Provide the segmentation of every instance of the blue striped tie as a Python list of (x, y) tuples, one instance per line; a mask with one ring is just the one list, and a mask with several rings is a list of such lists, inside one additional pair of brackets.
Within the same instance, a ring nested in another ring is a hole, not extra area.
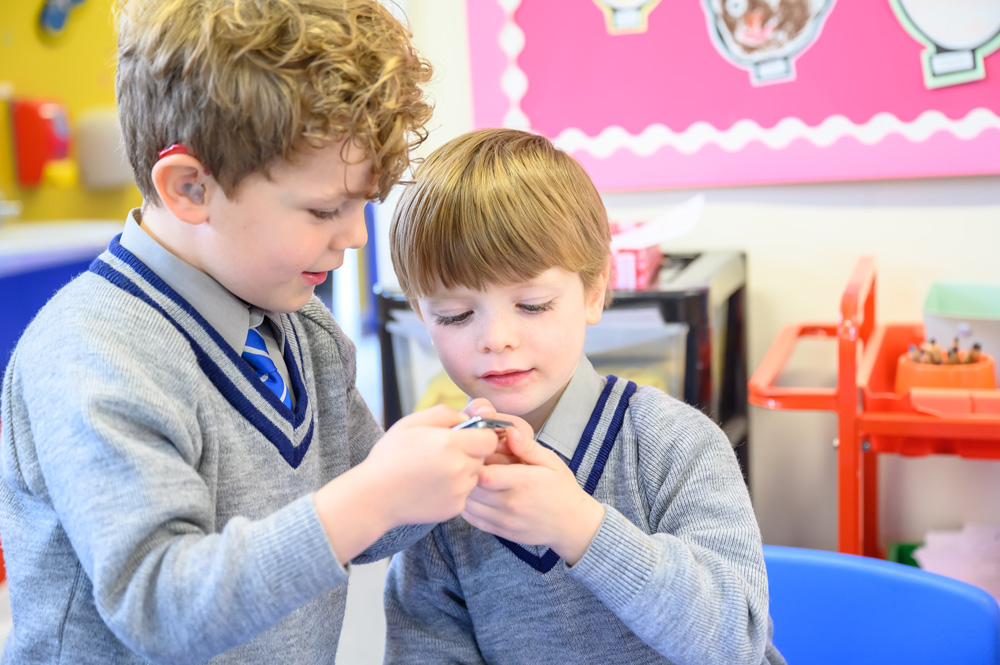
[(250, 328), (247, 337), (242, 357), (249, 363), (266, 386), (290, 409), (292, 408), (291, 398), (283, 380), (267, 351), (265, 342), (257, 328)]

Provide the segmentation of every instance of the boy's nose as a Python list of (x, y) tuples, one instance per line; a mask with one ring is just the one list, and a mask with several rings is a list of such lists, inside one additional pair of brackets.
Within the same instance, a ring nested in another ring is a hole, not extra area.
[(334, 237), (331, 244), (335, 245), (334, 249), (339, 250), (348, 249), (359, 249), (365, 245), (367, 241), (367, 229), (365, 221), (365, 211), (370, 204), (366, 204), (355, 212), (352, 212), (350, 218), (346, 220), (343, 230)]
[(481, 336), (480, 348), (481, 352), (490, 352), (494, 353), (517, 348), (518, 344), (518, 336), (515, 328), (505, 316), (495, 316), (485, 322)]

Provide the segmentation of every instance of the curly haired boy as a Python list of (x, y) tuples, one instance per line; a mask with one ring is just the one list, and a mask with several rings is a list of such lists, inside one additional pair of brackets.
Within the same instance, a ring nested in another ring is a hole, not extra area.
[(498, 437), (489, 430), (452, 431), (467, 416), (441, 407), (412, 415), (384, 434), (355, 388), (355, 349), (312, 290), (343, 263), (344, 251), (367, 241), (362, 209), (368, 200), (383, 199), (402, 173), (431, 113), (421, 91), (430, 67), (413, 50), (407, 30), (375, 0), (126, 0), (120, 3), (116, 90), (125, 148), (145, 204), (127, 215), (124, 230), (90, 268), (55, 295), (25, 331), (10, 361), (3, 383), (0, 450), (0, 524), (8, 569), (14, 625), (3, 654), (2, 663), (195, 663), (282, 664), (333, 662), (343, 619), (349, 563), (387, 557), (428, 531), (428, 524), (458, 515)]

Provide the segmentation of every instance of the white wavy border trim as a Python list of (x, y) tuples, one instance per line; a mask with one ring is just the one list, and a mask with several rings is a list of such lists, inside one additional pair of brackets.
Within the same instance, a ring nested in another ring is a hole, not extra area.
[(888, 112), (877, 113), (865, 124), (855, 124), (842, 115), (829, 116), (816, 127), (810, 127), (797, 117), (782, 118), (773, 128), (765, 129), (752, 120), (741, 120), (722, 132), (706, 122), (695, 122), (683, 132), (675, 132), (661, 124), (650, 125), (638, 135), (630, 134), (620, 126), (608, 126), (595, 137), (590, 137), (579, 129), (571, 128), (562, 131), (554, 141), (557, 146), (569, 152), (585, 151), (598, 158), (605, 158), (623, 147), (640, 156), (650, 156), (662, 147), (671, 147), (684, 154), (693, 154), (713, 143), (728, 152), (738, 152), (755, 140), (774, 150), (783, 149), (796, 139), (804, 139), (818, 147), (828, 147), (840, 138), (851, 136), (867, 146), (877, 144), (891, 134), (899, 134), (914, 143), (922, 142), (938, 131), (946, 131), (963, 140), (971, 140), (987, 129), (1000, 129), (1000, 118), (991, 109), (977, 108), (955, 122), (936, 110), (925, 111), (912, 122), (903, 122)]
[[(671, 147), (684, 154), (694, 154), (711, 143), (728, 152), (738, 152), (755, 140), (774, 150), (783, 149), (796, 139), (804, 139), (819, 147), (828, 147), (841, 138), (850, 136), (867, 145), (877, 144), (891, 134), (898, 133), (914, 143), (923, 142), (936, 132), (945, 130), (961, 140), (971, 140), (987, 129), (1000, 129), (1000, 117), (990, 109), (976, 107), (960, 120), (952, 121), (937, 110), (927, 110), (907, 124), (888, 112), (876, 113), (868, 122), (858, 125), (841, 115), (828, 116), (818, 126), (810, 127), (798, 118), (790, 117), (783, 119), (770, 129), (765, 129), (752, 120), (739, 120), (726, 130), (719, 130), (705, 122), (695, 122), (683, 132), (675, 132), (661, 124), (652, 124), (637, 135), (630, 134), (620, 126), (609, 126), (593, 138), (576, 128), (565, 129), (553, 140), (556, 145), (569, 152), (585, 151), (598, 158), (606, 158), (623, 147), (640, 156), (649, 156), (664, 147)], [(514, 21), (514, 15), (522, 0), (496, 0), (505, 12), (504, 24), (499, 35), (499, 46), (508, 59), (501, 80), (501, 89), (511, 104), (503, 119), (503, 126), (531, 131), (531, 121), (519, 105), (529, 85), (527, 75), (518, 67), (517, 60), (525, 45), (525, 33)]]
[(514, 21), (514, 14), (522, 0), (498, 0), (505, 13), (504, 23), (499, 35), (499, 46), (507, 57), (507, 65), (500, 81), (502, 90), (510, 102), (510, 106), (502, 121), (504, 126), (517, 129), (530, 130), (530, 120), (520, 107), (520, 102), (527, 90), (528, 80), (526, 75), (517, 64), (517, 59), (525, 45), (525, 36), (523, 31)]

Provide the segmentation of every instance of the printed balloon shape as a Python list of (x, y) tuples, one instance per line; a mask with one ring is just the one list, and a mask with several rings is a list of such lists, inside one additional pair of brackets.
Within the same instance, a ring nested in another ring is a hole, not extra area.
[(984, 58), (1000, 48), (1000, 0), (890, 0), (891, 6), (901, 24), (912, 37), (925, 46), (922, 55), (922, 62), (925, 86), (930, 89), (954, 85), (985, 78)]
[(703, 8), (708, 20), (708, 27), (714, 44), (722, 55), (738, 66), (749, 71), (752, 85), (760, 85), (787, 82), (795, 79), (795, 59), (813, 44), (820, 34), (823, 24), (833, 5), (835, 0), (704, 0)]

